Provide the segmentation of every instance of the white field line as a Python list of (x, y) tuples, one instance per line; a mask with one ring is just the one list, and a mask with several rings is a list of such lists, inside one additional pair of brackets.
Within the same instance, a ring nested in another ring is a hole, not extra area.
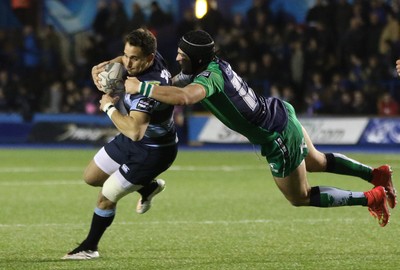
[[(281, 224), (288, 223), (292, 224), (297, 223), (307, 224), (328, 223), (333, 221), (333, 219), (294, 219), (288, 220), (260, 219), (255, 220), (229, 220), (231, 221), (223, 220), (214, 220), (192, 221), (160, 221), (138, 222), (114, 222), (112, 226), (121, 226), (144, 225), (224, 225), (247, 224), (266, 224), (270, 223), (275, 224)], [(80, 227), (89, 225), (84, 223), (46, 223), (44, 224), (0, 224), (0, 228), (21, 228), (44, 227)], [(335, 219), (335, 222), (348, 223), (354, 222), (355, 218), (349, 218), (345, 219)]]
[[(0, 173), (39, 173), (60, 172), (83, 172), (85, 167), (70, 167), (66, 166), (64, 167), (10, 167), (0, 168)], [(173, 166), (167, 170), (169, 171), (235, 171), (246, 170), (263, 169), (268, 168), (266, 162), (264, 165), (252, 166), (231, 166), (227, 165), (221, 166)]]

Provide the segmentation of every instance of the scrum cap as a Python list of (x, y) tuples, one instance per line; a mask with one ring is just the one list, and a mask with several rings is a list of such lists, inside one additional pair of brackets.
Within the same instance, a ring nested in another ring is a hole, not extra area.
[(195, 71), (200, 67), (207, 64), (214, 58), (215, 54), (215, 50), (214, 41), (210, 35), (206, 32), (201, 30), (196, 30), (186, 33), (180, 40), (178, 46), (190, 59), (192, 64), (192, 70)]

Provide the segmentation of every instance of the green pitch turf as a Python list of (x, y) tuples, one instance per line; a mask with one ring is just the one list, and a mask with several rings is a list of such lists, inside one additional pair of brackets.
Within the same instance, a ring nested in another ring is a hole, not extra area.
[[(76, 246), (87, 234), (99, 189), (85, 185), (81, 177), (84, 169), (96, 150), (70, 150), (48, 149), (44, 150), (0, 149), (0, 269), (15, 270), (98, 269), (208, 269), (365, 269), (400, 269), (400, 258), (398, 240), (400, 233), (399, 209), (393, 209), (390, 223), (382, 229), (363, 207), (345, 207), (330, 209), (322, 209), (307, 207), (297, 208), (290, 205), (280, 193), (273, 182), (266, 162), (255, 152), (223, 152), (181, 151), (171, 169), (162, 175), (167, 184), (166, 190), (155, 198), (151, 211), (143, 215), (135, 214), (135, 206), (139, 195), (131, 194), (121, 200), (118, 206), (116, 218), (100, 243), (99, 250), (101, 258), (89, 261), (61, 261), (61, 257)], [(372, 188), (368, 183), (354, 178), (329, 174), (309, 174), (311, 185), (329, 185), (353, 190), (364, 191)], [(400, 155), (356, 154), (346, 153), (350, 157), (373, 166), (388, 163), (393, 166), (395, 183), (400, 169)]]

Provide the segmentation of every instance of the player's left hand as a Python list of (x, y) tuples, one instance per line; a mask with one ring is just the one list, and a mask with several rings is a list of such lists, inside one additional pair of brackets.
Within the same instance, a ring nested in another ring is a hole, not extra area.
[(91, 71), (92, 79), (97, 88), (101, 91), (102, 88), (100, 82), (101, 80), (99, 76), (98, 76), (101, 72), (105, 70), (105, 66), (111, 61), (106, 61), (94, 66), (93, 66)]
[(139, 87), (140, 81), (135, 77), (128, 77), (125, 82), (125, 87), (126, 93), (131, 94), (135, 94), (139, 92)]
[(118, 101), (120, 97), (118, 96), (112, 96), (108, 94), (104, 94), (103, 96), (102, 94), (102, 97), (99, 102), (100, 102), (100, 110), (103, 110), (104, 105), (108, 103), (111, 103), (116, 104)]

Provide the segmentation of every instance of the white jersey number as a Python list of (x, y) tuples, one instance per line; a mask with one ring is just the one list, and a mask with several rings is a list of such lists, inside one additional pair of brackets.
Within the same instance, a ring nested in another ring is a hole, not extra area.
[(232, 76), (231, 82), (233, 86), (238, 93), (242, 98), (251, 110), (253, 110), (256, 108), (257, 104), (256, 96), (253, 90), (245, 83), (241, 77), (239, 77), (232, 69), (233, 78)]

